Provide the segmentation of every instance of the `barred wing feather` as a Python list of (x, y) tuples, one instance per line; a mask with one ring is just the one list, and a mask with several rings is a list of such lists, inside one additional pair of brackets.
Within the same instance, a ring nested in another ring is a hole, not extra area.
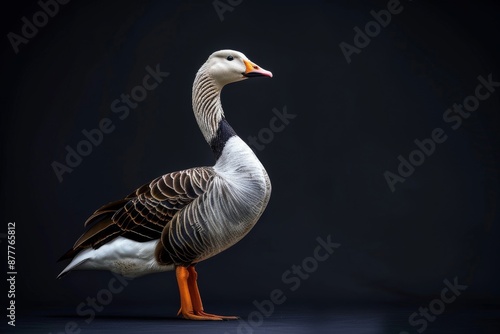
[(212, 167), (199, 167), (166, 174), (141, 187), (123, 199), (105, 205), (94, 212), (87, 220), (84, 225), (90, 228), (75, 242), (74, 246), (59, 260), (72, 258), (82, 250), (91, 247), (95, 249), (115, 238), (121, 236), (140, 242), (159, 239), (164, 228), (176, 214), (194, 200), (206, 192), (215, 173)]

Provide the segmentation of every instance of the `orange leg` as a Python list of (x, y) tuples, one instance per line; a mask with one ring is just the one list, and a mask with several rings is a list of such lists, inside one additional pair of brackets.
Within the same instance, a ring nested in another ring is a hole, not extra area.
[(176, 266), (176, 275), (180, 293), (181, 305), (178, 315), (182, 314), (185, 319), (194, 320), (213, 320), (236, 319), (238, 317), (228, 317), (209, 314), (204, 312), (202, 303), (197, 284), (197, 273), (193, 266), (186, 267), (180, 266)]
[(225, 320), (235, 320), (239, 318), (235, 316), (225, 316), (215, 315), (204, 312), (203, 306), (200, 294), (198, 287), (197, 280), (198, 275), (196, 271), (194, 266), (190, 266), (187, 268), (189, 273), (188, 282), (189, 289), (192, 301), (193, 309), (195, 314), (215, 318), (218, 320), (220, 319)]

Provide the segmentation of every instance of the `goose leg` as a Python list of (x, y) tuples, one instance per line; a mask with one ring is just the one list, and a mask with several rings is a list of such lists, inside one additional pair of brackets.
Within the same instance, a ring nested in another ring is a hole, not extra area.
[(196, 271), (194, 266), (189, 266), (187, 269), (189, 274), (188, 281), (188, 285), (193, 307), (194, 313), (197, 315), (209, 317), (215, 320), (235, 320), (239, 318), (235, 316), (223, 316), (211, 314), (204, 312), (203, 306), (200, 294), (198, 287), (197, 280), (198, 275)]
[(189, 273), (186, 267), (180, 266), (176, 266), (176, 276), (178, 284), (180, 294), (181, 304), (181, 308), (179, 312), (185, 319), (194, 320), (216, 320), (216, 319), (208, 317), (196, 315), (193, 310), (193, 306), (190, 294), (188, 285), (188, 281)]
[[(190, 273), (187, 267), (181, 266), (176, 266), (176, 276), (178, 284), (180, 295), (181, 303), (181, 307), (179, 312), (185, 319), (192, 320), (223, 320), (223, 318), (217, 316), (205, 314), (203, 311), (199, 312), (194, 310), (193, 303), (191, 296), (189, 282), (188, 284)], [(201, 303), (201, 299), (197, 298), (194, 303), (199, 311)], [(199, 298), (199, 292), (198, 295)]]

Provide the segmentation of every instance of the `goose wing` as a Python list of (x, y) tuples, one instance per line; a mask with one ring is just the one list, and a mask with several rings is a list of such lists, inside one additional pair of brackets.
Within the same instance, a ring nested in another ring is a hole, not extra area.
[(215, 173), (211, 167), (199, 167), (171, 173), (163, 175), (144, 185), (123, 199), (105, 205), (94, 212), (83, 225), (89, 229), (76, 241), (74, 245), (60, 260), (72, 258), (80, 251), (87, 248), (97, 248), (117, 237), (122, 236), (137, 241), (146, 241), (159, 239), (164, 228), (178, 211), (206, 192)]

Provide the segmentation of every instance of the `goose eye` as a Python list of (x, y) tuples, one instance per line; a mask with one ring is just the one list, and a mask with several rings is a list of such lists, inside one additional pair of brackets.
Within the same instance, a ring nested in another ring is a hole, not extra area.
[(229, 61), (232, 61), (234, 59), (233, 56), (229, 55), (229, 57), (228, 55), (226, 59)]

